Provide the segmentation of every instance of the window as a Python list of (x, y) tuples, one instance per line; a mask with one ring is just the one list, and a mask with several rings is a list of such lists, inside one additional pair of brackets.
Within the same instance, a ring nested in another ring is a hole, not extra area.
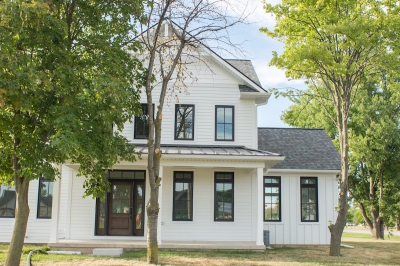
[(318, 222), (318, 192), (317, 177), (301, 177), (301, 222)]
[(214, 200), (215, 205), (214, 206), (215, 210), (214, 215), (214, 221), (234, 221), (234, 186), (233, 188), (234, 183), (233, 181), (234, 177), (234, 173), (229, 173), (215, 172), (215, 189), (214, 194), (215, 202)]
[(16, 197), (15, 188), (14, 186), (10, 186), (0, 185), (0, 217), (10, 218), (14, 218), (15, 216)]
[(193, 140), (194, 138), (194, 105), (178, 105), (178, 103), (175, 107), (175, 140)]
[(39, 188), (38, 203), (37, 218), (51, 218), (52, 210), (53, 187), (54, 182), (51, 180), (41, 177), (39, 180)]
[(220, 141), (233, 141), (234, 139), (234, 107), (232, 106), (216, 106), (215, 119), (215, 140)]
[(264, 177), (264, 221), (281, 221), (281, 177)]
[(174, 180), (173, 203), (173, 221), (193, 221), (193, 172), (174, 172)]
[[(149, 135), (148, 108), (148, 104), (141, 104), (142, 112), (141, 116), (135, 117), (134, 137), (136, 139), (147, 139)], [(154, 104), (153, 106), (153, 114), (154, 112)]]

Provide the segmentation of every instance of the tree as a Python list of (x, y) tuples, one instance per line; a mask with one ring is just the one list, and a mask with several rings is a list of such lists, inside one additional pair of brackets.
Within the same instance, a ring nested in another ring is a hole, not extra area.
[(129, 42), (134, 34), (134, 20), (139, 17), (143, 9), (141, 1), (89, 1), (62, 0), (58, 1), (0, 1), (0, 10), (0, 183), (15, 186), (17, 204), (14, 229), (5, 265), (19, 265), (29, 212), (28, 199), (29, 182), (42, 176), (53, 180), (60, 174), (57, 165), (69, 160), (80, 165), (78, 174), (87, 177), (85, 182), (86, 194), (94, 197), (103, 196), (109, 185), (107, 179), (103, 177), (103, 169), (111, 168), (120, 159), (132, 161), (136, 158), (134, 149), (120, 133), (125, 122), (138, 112), (140, 107), (138, 103), (139, 95), (134, 81), (139, 79), (140, 61), (130, 55), (127, 50), (136, 50), (140, 47), (137, 42)]
[[(400, 133), (399, 126), (400, 110), (397, 78), (390, 78), (385, 74), (381, 82), (363, 81), (363, 89), (359, 91), (349, 114), (349, 142), (350, 150), (349, 159), (350, 163), (349, 178), (349, 190), (351, 198), (359, 205), (359, 211), (370, 230), (373, 237), (383, 239), (383, 224), (389, 222), (386, 218), (392, 217), (392, 214), (396, 215), (396, 208), (398, 201), (399, 181), (398, 177), (400, 153)], [(337, 129), (333, 126), (333, 122), (326, 116), (325, 111), (309, 90), (297, 98), (291, 98), (296, 102), (282, 116), (285, 122), (295, 126), (306, 127), (323, 127), (334, 140), (338, 137)], [(377, 87), (377, 83), (383, 85), (384, 89)]]
[[(150, 191), (150, 198), (146, 207), (148, 220), (147, 245), (147, 263), (158, 263), (157, 223), (159, 210), (158, 200), (159, 190), (161, 183), (160, 172), (161, 148), (161, 133), (163, 113), (163, 108), (166, 96), (179, 102), (179, 93), (187, 93), (189, 79), (194, 83), (197, 79), (188, 69), (188, 65), (201, 59), (202, 42), (209, 41), (208, 45), (216, 42), (217, 48), (223, 48), (220, 44), (230, 45), (229, 35), (222, 34), (229, 28), (244, 21), (243, 11), (237, 12), (234, 5), (230, 6), (228, 0), (194, 0), (190, 1), (180, 0), (161, 0), (152, 2), (147, 14), (147, 23), (142, 25), (143, 31), (138, 37), (144, 49), (141, 55), (146, 68), (144, 85), (147, 100), (149, 133), (148, 144), (148, 168)], [(153, 113), (153, 98), (158, 101)]]
[[(346, 221), (348, 198), (348, 153), (349, 149), (348, 136), (348, 124), (349, 112), (362, 80), (365, 77), (374, 75), (377, 66), (393, 66), (393, 60), (397, 60), (395, 55), (390, 56), (396, 49), (390, 45), (397, 45), (392, 39), (396, 31), (388, 15), (398, 16), (392, 11), (398, 7), (391, 6), (391, 2), (369, 0), (357, 1), (353, 0), (339, 1), (323, 0), (297, 1), (289, 0), (274, 6), (270, 4), (265, 5), (266, 12), (274, 15), (276, 19), (276, 24), (273, 31), (264, 28), (260, 30), (273, 38), (277, 38), (285, 43), (284, 52), (280, 55), (274, 52), (271, 64), (285, 70), (286, 75), (291, 78), (303, 78), (310, 84), (310, 88), (317, 97), (316, 99), (323, 107), (337, 129), (341, 159), (341, 171), (338, 215), (335, 223), (328, 225), (331, 233), (330, 248), (330, 256), (340, 256), (341, 237)], [(323, 96), (327, 96), (333, 107), (333, 115), (324, 103)], [(317, 86), (317, 82), (322, 82), (323, 86)]]

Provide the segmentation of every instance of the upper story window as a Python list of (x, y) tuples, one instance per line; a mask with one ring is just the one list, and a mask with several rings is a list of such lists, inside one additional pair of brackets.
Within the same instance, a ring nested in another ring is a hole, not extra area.
[(264, 221), (281, 221), (281, 177), (264, 177)]
[(215, 108), (215, 140), (218, 141), (233, 141), (234, 139), (234, 106), (218, 106), (218, 104)]
[(301, 177), (301, 222), (318, 222), (318, 185), (316, 177)]
[(173, 203), (173, 221), (193, 221), (193, 172), (174, 172), (174, 180)]
[[(141, 104), (142, 112), (141, 116), (135, 117), (134, 137), (136, 139), (147, 139), (149, 135), (149, 124), (148, 117), (149, 119), (148, 112), (148, 104)], [(154, 111), (154, 107), (153, 105), (153, 109)]]
[(53, 189), (53, 185), (54, 183), (52, 180), (43, 178), (44, 177), (40, 177), (39, 182), (38, 206), (37, 213), (37, 218), (51, 218), (52, 210)]
[(193, 140), (194, 138), (194, 105), (189, 105), (177, 104), (175, 107), (175, 140)]
[(15, 217), (16, 197), (15, 188), (14, 186), (10, 186), (0, 185), (0, 217), (10, 218), (14, 218)]
[(214, 219), (216, 221), (234, 221), (234, 173), (230, 172), (215, 172), (215, 181), (214, 202), (215, 206)]

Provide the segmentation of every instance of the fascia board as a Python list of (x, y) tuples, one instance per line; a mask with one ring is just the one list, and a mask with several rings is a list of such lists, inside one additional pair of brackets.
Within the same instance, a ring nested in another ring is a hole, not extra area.
[(320, 170), (302, 169), (270, 169), (269, 168), (268, 173), (306, 173), (317, 174), (315, 173), (328, 174), (337, 174), (341, 172), (341, 170)]

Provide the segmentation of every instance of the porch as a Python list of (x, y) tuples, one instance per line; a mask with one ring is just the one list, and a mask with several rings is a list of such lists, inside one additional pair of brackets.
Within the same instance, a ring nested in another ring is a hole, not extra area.
[[(52, 243), (48, 244), (52, 251), (79, 251), (83, 254), (92, 254), (94, 248), (123, 248), (124, 252), (139, 249), (144, 249), (148, 246), (146, 240), (123, 240), (91, 239), (86, 240), (59, 240), (58, 243)], [(256, 245), (256, 241), (163, 241), (159, 245), (159, 249), (174, 250), (241, 250), (264, 251), (266, 246), (260, 245)]]

